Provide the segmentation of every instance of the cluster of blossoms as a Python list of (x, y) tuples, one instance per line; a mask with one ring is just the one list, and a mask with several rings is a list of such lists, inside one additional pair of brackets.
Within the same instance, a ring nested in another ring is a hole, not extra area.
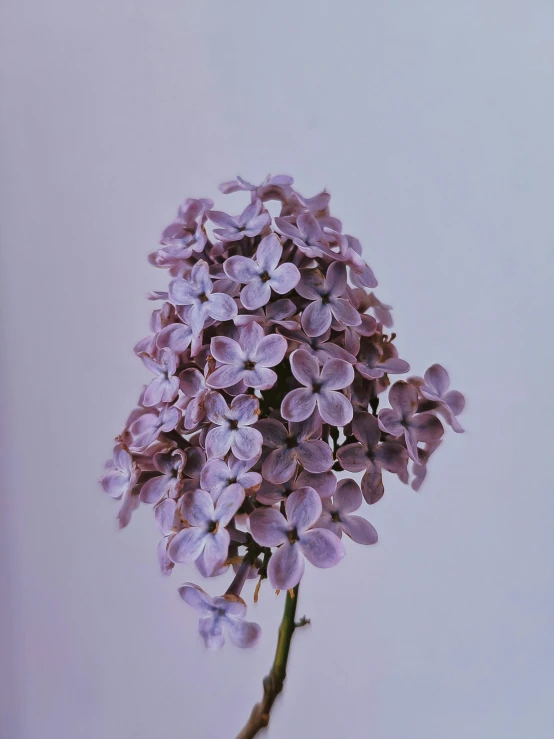
[[(245, 620), (246, 606), (239, 594), (247, 578), (268, 579), (276, 590), (293, 589), (303, 576), (305, 560), (320, 569), (335, 566), (345, 554), (343, 534), (363, 546), (377, 542), (377, 531), (359, 512), (363, 502), (374, 504), (383, 496), (383, 470), (418, 490), (426, 474), (428, 460), (441, 442), (445, 422), (457, 432), (463, 431), (457, 419), (465, 404), (462, 394), (449, 388), (449, 375), (439, 364), (432, 365), (423, 376), (391, 382), (390, 376), (409, 373), (409, 366), (394, 347), (390, 309), (370, 291), (378, 284), (356, 238), (343, 234), (341, 222), (330, 215), (327, 191), (306, 199), (293, 189), (293, 178), (277, 175), (256, 186), (238, 178), (221, 186), (223, 193), (246, 191), (252, 201), (239, 216), (216, 211), (209, 199), (187, 199), (163, 233), (160, 248), (149, 256), (152, 265), (170, 271), (168, 291), (149, 295), (162, 305), (152, 313), (151, 334), (138, 343), (134, 350), (154, 377), (144, 389), (116, 444), (102, 481), (105, 491), (120, 502), (119, 525), (125, 527), (139, 504), (152, 505), (162, 537), (157, 551), (161, 570), (168, 575), (177, 563), (194, 563), (200, 575), (209, 579), (230, 571), (233, 580), (224, 594), (213, 598), (195, 584), (187, 583), (179, 589), (182, 598), (200, 613), (199, 631), (208, 647), (222, 646), (225, 630), (231, 641), (241, 647), (252, 646), (260, 637), (260, 627)], [(273, 218), (263, 204), (270, 200), (280, 203), (280, 216)], [(346, 473), (363, 473), (360, 485)], [(387, 393), (389, 407), (381, 408)]]

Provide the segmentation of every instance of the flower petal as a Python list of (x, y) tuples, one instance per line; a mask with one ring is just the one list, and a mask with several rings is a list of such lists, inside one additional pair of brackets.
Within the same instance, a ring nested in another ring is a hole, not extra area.
[(201, 472), (200, 479), (200, 484), (201, 488), (209, 492), (217, 485), (225, 482), (230, 476), (229, 466), (222, 459), (211, 459), (204, 467)]
[(287, 293), (296, 287), (300, 279), (300, 273), (297, 267), (291, 263), (285, 263), (280, 266), (273, 272), (269, 281), (272, 289), (277, 293), (282, 295)]
[(231, 617), (227, 617), (225, 621), (230, 640), (236, 646), (242, 648), (248, 648), (253, 647), (258, 643), (261, 636), (261, 628), (257, 623)]
[(263, 439), (263, 444), (274, 448), (282, 446), (284, 444), (287, 437), (287, 432), (283, 424), (275, 419), (264, 419), (257, 422), (255, 427), (262, 433)]
[(298, 544), (290, 544), (287, 540), (273, 554), (269, 562), (268, 569), (268, 576), (273, 587), (282, 590), (287, 590), (296, 586), (300, 581), (304, 572), (304, 560)]
[(355, 437), (367, 448), (372, 449), (379, 441), (381, 433), (378, 422), (376, 417), (367, 412), (361, 412), (354, 415), (352, 427)]
[(417, 409), (418, 399), (418, 395), (417, 388), (413, 385), (402, 381), (398, 381), (389, 389), (389, 402), (392, 407), (397, 413), (401, 414), (404, 419), (410, 418)]
[(343, 294), (347, 286), (347, 274), (345, 265), (340, 262), (334, 262), (327, 268), (326, 281), (325, 285), (327, 291), (334, 297), (338, 297)]
[(265, 271), (271, 275), (277, 267), (281, 258), (282, 250), (282, 245), (277, 235), (272, 233), (261, 240), (258, 246), (256, 254), (256, 258), (262, 272)]
[(238, 342), (230, 338), (223, 336), (216, 336), (211, 339), (210, 350), (211, 355), (218, 361), (227, 364), (241, 364), (244, 359), (242, 350)]
[(329, 444), (321, 440), (313, 440), (311, 441), (303, 441), (299, 443), (296, 451), (299, 461), (308, 472), (315, 473), (322, 473), (330, 470), (333, 464), (333, 456)]
[(271, 288), (268, 280), (266, 283), (259, 278), (256, 278), (242, 289), (240, 296), (241, 301), (244, 307), (249, 310), (255, 310), (267, 304), (271, 296)]
[(334, 298), (329, 303), (330, 310), (339, 322), (347, 326), (357, 326), (361, 324), (362, 320), (360, 315), (358, 312), (350, 302), (341, 298)]
[(263, 463), (262, 474), (265, 479), (271, 482), (278, 484), (289, 480), (293, 475), (297, 467), (297, 462), (294, 450), (283, 446), (272, 451)]
[(205, 405), (205, 410), (208, 417), (211, 421), (220, 425), (224, 424), (226, 418), (229, 414), (229, 409), (222, 395), (218, 393), (212, 393), (210, 396)]
[(195, 527), (180, 530), (171, 541), (168, 547), (168, 555), (173, 562), (177, 563), (188, 564), (194, 561), (203, 551), (207, 534), (203, 528)]
[(316, 395), (318, 408), (323, 421), (334, 426), (344, 426), (352, 420), (353, 414), (353, 409), (351, 403), (342, 393), (331, 390), (324, 390)]
[(290, 359), (291, 370), (294, 376), (299, 382), (307, 387), (311, 388), (313, 381), (319, 379), (319, 362), (315, 357), (304, 349), (298, 349), (291, 354)]
[(185, 520), (192, 526), (203, 526), (214, 519), (214, 503), (209, 493), (200, 489), (184, 494), (181, 505), (182, 514)]
[(186, 583), (179, 587), (178, 590), (180, 597), (190, 606), (199, 613), (208, 614), (212, 612), (213, 608), (213, 600), (210, 595), (198, 586), (192, 583)]
[(354, 369), (351, 364), (339, 359), (331, 359), (325, 363), (321, 372), (321, 380), (324, 384), (326, 389), (333, 390), (339, 390), (347, 387), (351, 385), (354, 379)]
[(207, 302), (202, 304), (207, 307), (206, 308), (207, 313), (216, 320), (223, 321), (230, 320), (236, 316), (238, 312), (236, 302), (228, 295), (221, 293), (212, 293), (209, 297)]
[(382, 497), (384, 493), (384, 489), (382, 481), (382, 476), (381, 471), (375, 472), (367, 471), (362, 478), (361, 487), (363, 496), (366, 502), (371, 505), (379, 501)]
[(224, 528), (220, 527), (216, 533), (210, 533), (206, 535), (204, 551), (203, 552), (203, 559), (207, 574), (210, 576), (214, 573), (216, 569), (224, 563), (227, 557), (230, 540), (229, 532)]
[(179, 374), (180, 388), (185, 395), (191, 397), (196, 397), (200, 391), (204, 388), (204, 378), (198, 370), (189, 368), (184, 370)]
[(316, 397), (311, 391), (306, 388), (298, 388), (289, 392), (282, 401), (281, 408), (281, 416), (287, 420), (298, 422), (307, 419), (314, 411), (316, 404)]
[(234, 455), (239, 459), (246, 460), (251, 458), (253, 454), (256, 455), (260, 452), (263, 440), (260, 432), (256, 428), (242, 427), (233, 432), (233, 437), (231, 443), (231, 449)]
[[(249, 425), (253, 423), (257, 420), (259, 412), (259, 403), (257, 398), (251, 395), (243, 394), (235, 397), (231, 404), (229, 417), (239, 421), (239, 426), (244, 425)], [(241, 459), (249, 459), (257, 455), (254, 451), (249, 457), (238, 457)]]
[(333, 472), (331, 471), (316, 474), (305, 471), (301, 472), (296, 481), (298, 488), (308, 486), (316, 490), (316, 491), (322, 499), (326, 499), (330, 497), (334, 494), (337, 485), (337, 481)]
[(235, 364), (227, 364), (218, 368), (206, 378), (206, 383), (207, 385), (216, 389), (230, 388), (244, 378), (246, 371), (243, 365), (240, 366)]
[(190, 305), (195, 302), (198, 292), (197, 288), (187, 281), (181, 278), (175, 278), (170, 281), (168, 290), (169, 294), (169, 298), (174, 305)]
[(158, 348), (169, 348), (177, 353), (183, 353), (189, 346), (192, 340), (193, 336), (190, 326), (181, 323), (177, 323), (165, 327), (157, 334), (156, 341)]
[(223, 268), (226, 275), (233, 280), (239, 283), (248, 283), (258, 278), (260, 271), (259, 267), (252, 259), (242, 256), (233, 256), (224, 261)]
[(396, 411), (389, 409), (383, 409), (379, 412), (378, 419), (379, 427), (384, 431), (394, 436), (398, 437), (403, 435), (405, 428), (401, 422), (401, 418)]
[(302, 535), (299, 544), (304, 555), (311, 564), (319, 568), (328, 568), (336, 565), (345, 556), (345, 551), (344, 546), (339, 538), (329, 530), (317, 528), (307, 531)]
[(337, 458), (344, 469), (351, 472), (361, 472), (367, 468), (369, 460), (367, 454), (367, 449), (358, 443), (352, 443), (338, 449), (337, 454)]
[(321, 335), (331, 326), (332, 316), (331, 310), (328, 304), (324, 304), (321, 300), (315, 300), (306, 307), (302, 314), (301, 321), (302, 326), (306, 334), (310, 337), (316, 337)]
[(376, 543), (378, 539), (378, 534), (375, 528), (367, 520), (360, 516), (354, 515), (348, 515), (341, 518), (342, 527), (345, 533), (354, 541), (363, 545), (371, 545)]
[(277, 546), (287, 540), (288, 523), (280, 512), (273, 508), (256, 508), (250, 515), (248, 520), (251, 533), (256, 542), (262, 546)]
[(424, 374), (424, 378), (426, 385), (430, 387), (434, 392), (434, 395), (439, 398), (442, 398), (448, 389), (450, 383), (450, 379), (447, 371), (440, 364), (434, 364), (428, 368)]
[(205, 447), (208, 459), (219, 458), (223, 458), (230, 448), (232, 440), (232, 433), (229, 428), (222, 426), (218, 427), (215, 427), (209, 430), (206, 436)]
[(290, 494), (285, 503), (286, 516), (289, 523), (292, 527), (296, 528), (299, 534), (301, 534), (314, 524), (321, 514), (322, 508), (321, 498), (313, 488), (309, 487), (304, 487), (296, 490)]
[(414, 430), (418, 441), (422, 441), (427, 443), (435, 441), (443, 435), (444, 429), (439, 419), (431, 413), (420, 413), (412, 417), (410, 424), (410, 428)]
[(222, 647), (225, 641), (222, 628), (222, 619), (211, 615), (201, 618), (199, 621), (198, 630), (204, 641), (205, 646), (210, 649), (218, 649)]
[(237, 483), (233, 483), (224, 489), (219, 497), (215, 506), (214, 516), (213, 520), (218, 521), (221, 527), (225, 527), (231, 520), (244, 501), (245, 495), (244, 489)]
[(160, 475), (147, 480), (141, 488), (140, 497), (141, 502), (148, 504), (153, 504), (158, 502), (166, 493), (172, 481), (168, 475)]
[(286, 339), (282, 336), (278, 334), (273, 334), (264, 337), (260, 342), (252, 358), (256, 363), (262, 367), (273, 367), (282, 361), (287, 350), (288, 344)]

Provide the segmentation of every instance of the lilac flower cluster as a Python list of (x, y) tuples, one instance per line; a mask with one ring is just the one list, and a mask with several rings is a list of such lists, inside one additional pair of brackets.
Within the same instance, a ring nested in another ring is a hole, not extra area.
[[(152, 505), (162, 538), (157, 551), (162, 572), (169, 575), (176, 564), (193, 564), (204, 578), (217, 577), (231, 569), (233, 580), (224, 594), (213, 598), (192, 582), (180, 587), (180, 596), (200, 614), (199, 630), (208, 648), (222, 646), (225, 632), (238, 647), (252, 646), (260, 637), (260, 627), (245, 620), (246, 606), (239, 594), (247, 578), (268, 578), (275, 589), (293, 589), (303, 576), (306, 561), (319, 568), (333, 567), (345, 556), (344, 535), (364, 546), (377, 542), (377, 532), (360, 512), (364, 501), (371, 505), (383, 497), (383, 470), (419, 490), (432, 454), (441, 443), (445, 422), (456, 432), (463, 431), (457, 419), (465, 404), (462, 394), (449, 388), (449, 374), (437, 363), (419, 376), (391, 382), (390, 376), (409, 373), (409, 364), (399, 356), (388, 329), (392, 324), (390, 308), (369, 291), (378, 283), (363, 258), (359, 240), (343, 233), (342, 223), (330, 215), (327, 191), (307, 199), (293, 189), (293, 178), (277, 175), (256, 186), (238, 178), (221, 186), (223, 193), (242, 191), (250, 195), (250, 204), (236, 217), (213, 209), (210, 199), (186, 199), (149, 262), (170, 272), (169, 290), (149, 296), (162, 302), (151, 318), (151, 333), (134, 347), (152, 377), (118, 439), (102, 481), (105, 492), (120, 501), (119, 526), (126, 527), (139, 504)], [(269, 200), (280, 202), (280, 216), (273, 218), (264, 205)], [(360, 485), (346, 473), (363, 473)], [(389, 407), (381, 407), (388, 392)]]

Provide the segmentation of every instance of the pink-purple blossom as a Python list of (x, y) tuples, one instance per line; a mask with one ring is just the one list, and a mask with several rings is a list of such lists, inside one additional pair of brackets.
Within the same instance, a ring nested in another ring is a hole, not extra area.
[(186, 316), (186, 320), (192, 331), (192, 335), (198, 335), (204, 326), (207, 317), (220, 321), (232, 320), (237, 314), (238, 310), (235, 302), (229, 295), (213, 291), (213, 286), (207, 266), (204, 262), (198, 262), (192, 269), (189, 281), (179, 277), (171, 281), (169, 287), (169, 297), (176, 306), (189, 306)]
[(347, 273), (344, 264), (338, 262), (334, 262), (329, 265), (326, 275), (318, 269), (303, 270), (300, 282), (297, 286), (297, 292), (310, 302), (302, 313), (302, 327), (308, 337), (317, 337), (325, 333), (331, 325), (333, 318), (340, 324), (347, 326), (355, 326), (361, 324), (361, 316), (349, 300), (343, 296), (347, 288)]
[(198, 629), (206, 647), (213, 649), (221, 648), (225, 641), (225, 631), (229, 637), (232, 643), (241, 648), (252, 647), (259, 641), (261, 630), (258, 624), (244, 620), (246, 605), (240, 597), (232, 595), (226, 595), (212, 598), (200, 587), (192, 583), (186, 583), (179, 588), (179, 594), (184, 601), (200, 614)]
[(285, 502), (286, 519), (277, 509), (270, 508), (256, 509), (250, 516), (249, 520), (251, 533), (256, 541), (263, 546), (278, 547), (269, 562), (268, 575), (273, 586), (280, 589), (290, 589), (298, 584), (304, 574), (304, 557), (313, 565), (320, 568), (327, 568), (338, 564), (345, 554), (344, 548), (339, 538), (327, 529), (314, 527), (322, 512), (321, 498), (313, 488), (305, 487), (292, 492)]
[(229, 407), (221, 394), (215, 393), (210, 396), (206, 404), (206, 413), (209, 419), (215, 425), (206, 433), (205, 446), (208, 458), (223, 458), (230, 450), (238, 459), (247, 460), (259, 454), (262, 442), (262, 436), (260, 432), (251, 426), (258, 420), (259, 410), (259, 403), (255, 396), (247, 395), (240, 395), (235, 397)]
[(277, 234), (270, 234), (261, 241), (256, 254), (256, 260), (238, 255), (230, 257), (224, 264), (224, 269), (227, 276), (238, 283), (245, 284), (240, 293), (240, 298), (243, 305), (247, 310), (255, 310), (265, 305), (269, 302), (272, 290), (280, 296), (289, 292), (299, 283), (300, 274), (295, 264), (287, 263), (279, 264), (282, 256), (282, 246)]
[(119, 501), (118, 524), (126, 527), (138, 506), (151, 506), (161, 539), (156, 554), (164, 576), (187, 565), (201, 578), (233, 577), (224, 595), (213, 597), (191, 582), (180, 587), (181, 597), (200, 614), (199, 629), (207, 647), (221, 647), (226, 634), (238, 647), (254, 646), (260, 637), (260, 626), (245, 620), (246, 606), (239, 594), (248, 579), (268, 577), (274, 589), (297, 588), (307, 560), (318, 568), (334, 567), (343, 557), (346, 537), (363, 546), (377, 543), (377, 533), (364, 511), (383, 497), (387, 472), (418, 491), (446, 430), (440, 418), (456, 432), (463, 431), (458, 419), (465, 402), (462, 393), (450, 388), (450, 376), (440, 364), (432, 364), (422, 376), (393, 381), (411, 369), (399, 356), (390, 307), (371, 292), (378, 282), (364, 255), (368, 246), (344, 231), (342, 222), (331, 213), (330, 194), (325, 189), (308, 198), (295, 189), (293, 178), (279, 173), (256, 185), (240, 177), (222, 184), (221, 192), (243, 194), (243, 209), (237, 216), (217, 209), (209, 198), (185, 199), (148, 261), (167, 273), (167, 283), (148, 293), (148, 299), (159, 303), (150, 316), (150, 333), (135, 344), (134, 350), (152, 375), (137, 395), (139, 400), (123, 426), (101, 482), (106, 494)]
[(309, 418), (317, 407), (323, 421), (334, 426), (343, 426), (351, 421), (353, 413), (350, 401), (339, 391), (349, 386), (354, 378), (354, 371), (351, 364), (339, 359), (332, 359), (326, 362), (321, 369), (317, 358), (302, 349), (294, 351), (290, 358), (291, 369), (294, 376), (303, 387), (292, 390), (284, 398), (281, 407), (281, 414), (286, 420), (299, 422)]
[(332, 498), (328, 498), (322, 501), (322, 513), (315, 525), (321, 528), (326, 528), (341, 539), (343, 532), (357, 543), (365, 545), (375, 544), (378, 539), (377, 531), (364, 517), (353, 514), (361, 507), (363, 500), (360, 488), (354, 480), (344, 479), (339, 482)]
[(211, 354), (220, 365), (207, 379), (207, 383), (211, 388), (220, 389), (230, 387), (241, 381), (248, 387), (264, 389), (269, 389), (276, 383), (277, 375), (271, 368), (280, 363), (283, 359), (288, 347), (286, 339), (278, 334), (265, 335), (262, 327), (255, 321), (241, 328), (238, 341), (224, 336), (215, 336), (211, 341)]
[(209, 493), (201, 489), (186, 493), (181, 502), (181, 515), (188, 525), (179, 531), (173, 539), (168, 549), (168, 554), (173, 561), (185, 564), (195, 561), (202, 555), (207, 572), (211, 574), (215, 569), (225, 561), (230, 541), (230, 535), (225, 527), (229, 523), (244, 500), (244, 491), (238, 486), (229, 486), (218, 498), (215, 503)]
[(430, 442), (435, 442), (444, 432), (443, 426), (438, 418), (431, 413), (417, 413), (418, 403), (418, 389), (413, 385), (399, 380), (390, 388), (389, 399), (392, 409), (382, 409), (379, 413), (379, 425), (381, 429), (395, 437), (404, 437), (408, 454), (414, 462), (419, 463), (417, 441)]

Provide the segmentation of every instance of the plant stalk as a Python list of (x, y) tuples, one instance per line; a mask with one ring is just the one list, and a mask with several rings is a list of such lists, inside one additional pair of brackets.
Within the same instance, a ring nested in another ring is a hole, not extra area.
[(255, 705), (247, 722), (241, 732), (237, 735), (236, 739), (251, 739), (257, 735), (259, 731), (266, 727), (269, 722), (271, 709), (276, 698), (282, 690), (286, 675), (286, 671), (292, 636), (296, 628), (308, 622), (304, 618), (298, 625), (295, 621), (299, 586), (297, 585), (292, 591), (288, 591), (282, 620), (279, 629), (275, 657), (269, 673), (263, 680), (263, 696), (260, 702)]

